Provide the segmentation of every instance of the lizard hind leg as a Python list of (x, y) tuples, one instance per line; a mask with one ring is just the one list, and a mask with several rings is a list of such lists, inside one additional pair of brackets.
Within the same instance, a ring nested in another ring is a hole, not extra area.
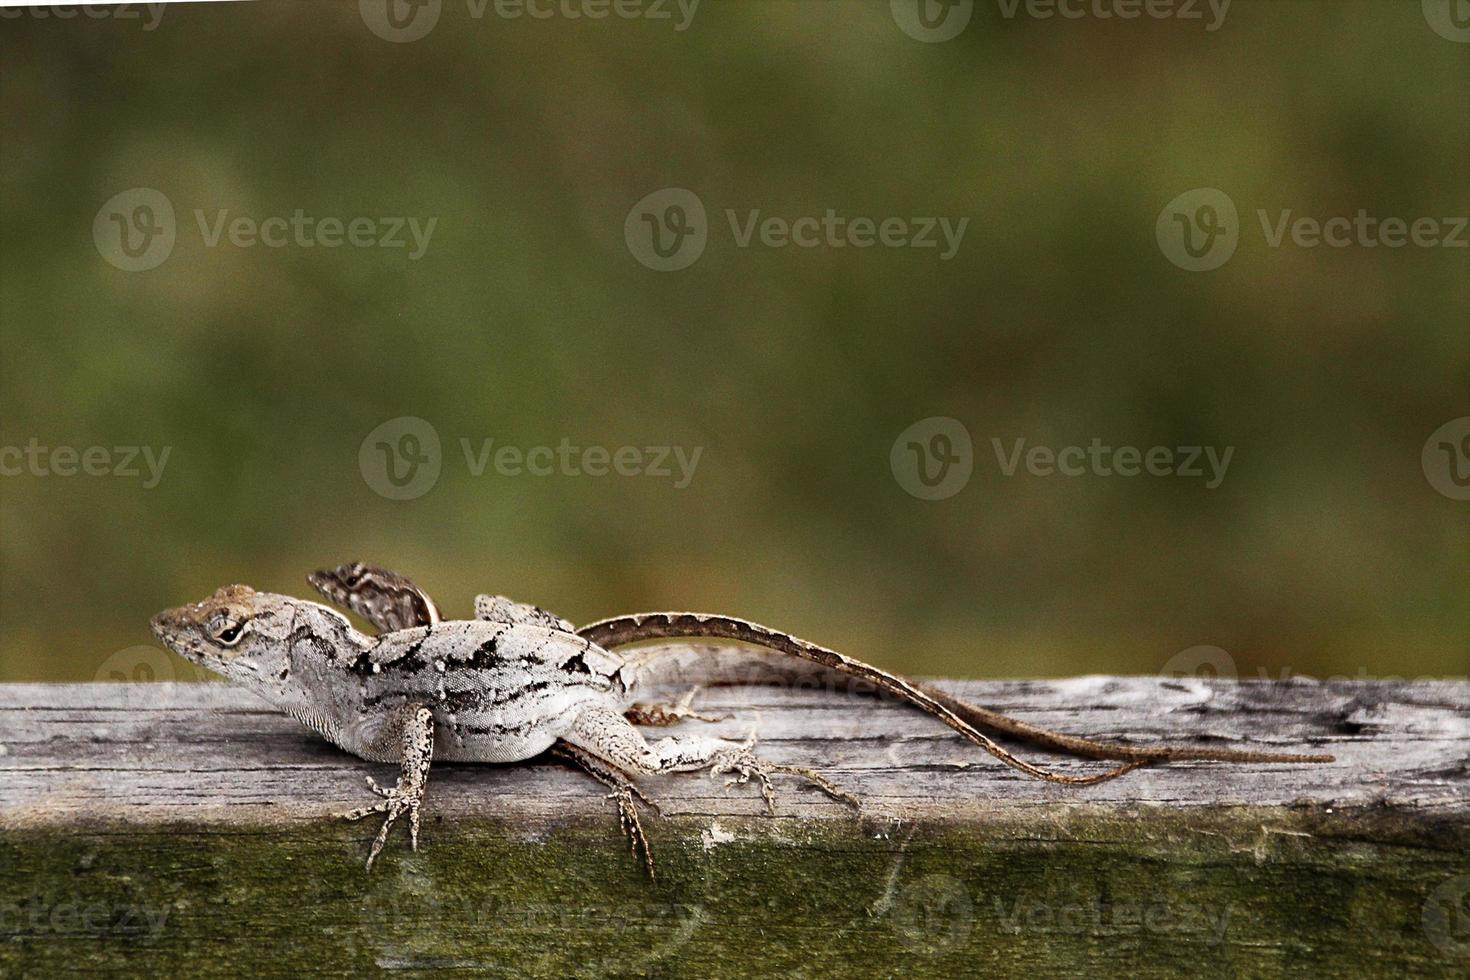
[(759, 782), (768, 811), (774, 814), (775, 793), (770, 777), (776, 773), (800, 776), (833, 798), (856, 807), (859, 801), (813, 770), (771, 762), (756, 755), (753, 750), (756, 738), (754, 731), (743, 742), (700, 736), (670, 736), (649, 744), (626, 718), (605, 706), (597, 705), (583, 709), (565, 740), (624, 769), (652, 774), (709, 770), (712, 776), (732, 774), (726, 785), (747, 783), (753, 777)]
[(619, 811), (620, 825), (629, 842), (630, 850), (636, 857), (641, 856), (650, 880), (656, 880), (655, 864), (648, 839), (643, 829), (637, 807), (640, 802), (658, 814), (660, 810), (656, 802), (645, 795), (626, 773), (583, 749), (560, 740), (550, 749), (550, 754), (570, 761), (610, 789), (606, 798), (614, 801)]

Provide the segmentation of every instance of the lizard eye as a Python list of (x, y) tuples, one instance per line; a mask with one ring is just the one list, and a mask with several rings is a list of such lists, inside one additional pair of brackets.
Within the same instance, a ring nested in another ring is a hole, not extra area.
[(211, 625), (211, 633), (216, 640), (226, 646), (233, 646), (239, 641), (243, 633), (245, 625), (244, 621), (236, 621), (223, 619)]

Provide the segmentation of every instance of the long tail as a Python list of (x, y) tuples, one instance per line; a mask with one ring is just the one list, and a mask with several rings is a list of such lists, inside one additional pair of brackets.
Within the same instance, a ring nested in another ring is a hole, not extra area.
[[(869, 683), (928, 712), (1006, 764), (1036, 777), (1057, 782), (1089, 784), (1110, 779), (1143, 765), (1178, 760), (1272, 763), (1329, 763), (1334, 756), (1250, 751), (1156, 744), (1116, 745), (1051, 730), (969, 703), (926, 684), (912, 682), (826, 648), (755, 623), (719, 615), (661, 612), (616, 617), (582, 627), (578, 634), (606, 648), (652, 639), (687, 637), (721, 638), (754, 644)], [(811, 674), (777, 663), (752, 669), (751, 661), (733, 664), (727, 671), (699, 667), (709, 656), (700, 652), (661, 650), (639, 660), (640, 673), (655, 682), (697, 680), (706, 683), (788, 683), (810, 678)], [(1042, 770), (1013, 756), (975, 728), (986, 727), (1044, 747), (1096, 759), (1124, 761), (1128, 763), (1091, 778), (1065, 776)]]

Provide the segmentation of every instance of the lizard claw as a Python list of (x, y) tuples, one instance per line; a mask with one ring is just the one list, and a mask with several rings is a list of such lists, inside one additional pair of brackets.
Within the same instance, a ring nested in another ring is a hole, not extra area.
[(769, 814), (775, 816), (775, 793), (769, 777), (772, 768), (770, 764), (758, 758), (747, 748), (743, 746), (738, 748), (719, 753), (712, 762), (710, 770), (712, 775), (721, 775), (725, 773), (735, 773), (732, 777), (724, 781), (727, 787), (747, 783), (753, 775), (760, 781), (762, 794)]
[(374, 813), (382, 813), (386, 815), (380, 830), (375, 839), (366, 862), (366, 869), (370, 871), (375, 860), (383, 848), (393, 824), (406, 812), (409, 816), (411, 849), (417, 853), (420, 824), (420, 810), (423, 797), (422, 790), (415, 793), (404, 788), (402, 784), (385, 790), (369, 776), (367, 781), (371, 790), (383, 797), (382, 801), (359, 808), (340, 815), (342, 819), (357, 820)]
[(368, 805), (338, 815), (339, 819), (354, 821), (358, 820), (370, 814), (385, 812), (389, 805), (386, 801)]
[(604, 797), (615, 802), (619, 812), (620, 824), (623, 832), (628, 839), (631, 853), (641, 857), (651, 880), (656, 880), (655, 868), (649, 843), (641, 824), (636, 804), (639, 800), (658, 813), (659, 807), (630, 782), (613, 790)]
[(770, 777), (777, 773), (801, 776), (829, 796), (856, 808), (860, 805), (857, 799), (813, 770), (769, 762), (756, 756), (752, 750), (755, 740), (755, 734), (753, 730), (751, 734), (741, 745), (716, 754), (711, 761), (710, 771), (712, 776), (734, 773), (725, 783), (726, 787), (746, 783), (754, 776), (759, 782), (769, 815), (775, 816), (775, 792)]

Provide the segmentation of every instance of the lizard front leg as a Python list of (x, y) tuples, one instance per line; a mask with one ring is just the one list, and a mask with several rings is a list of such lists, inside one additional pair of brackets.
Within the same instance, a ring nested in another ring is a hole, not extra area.
[(385, 790), (369, 775), (366, 782), (372, 791), (383, 798), (381, 802), (360, 808), (342, 815), (344, 819), (356, 820), (373, 813), (385, 813), (385, 819), (372, 845), (366, 864), (368, 871), (383, 848), (393, 824), (405, 811), (410, 815), (411, 847), (416, 853), (420, 826), (420, 813), (433, 753), (433, 715), (428, 707), (408, 703), (400, 708), (383, 724), (375, 750), (389, 756), (395, 743), (401, 760), (401, 770), (396, 786)]

